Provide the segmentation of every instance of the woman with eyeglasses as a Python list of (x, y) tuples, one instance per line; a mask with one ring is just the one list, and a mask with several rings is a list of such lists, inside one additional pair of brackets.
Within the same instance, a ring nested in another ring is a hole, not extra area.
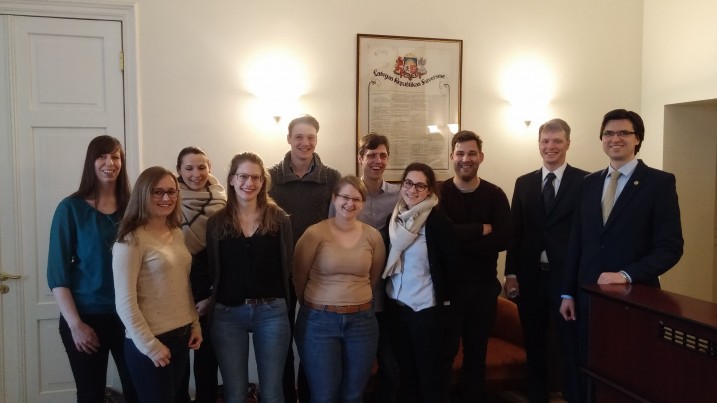
[(77, 402), (82, 403), (96, 403), (104, 400), (108, 359), (111, 352), (119, 373), (124, 396), (127, 402), (137, 402), (136, 396), (124, 358), (124, 327), (116, 313), (112, 268), (111, 248), (116, 238), (118, 225), (127, 205), (130, 195), (130, 187), (125, 165), (125, 154), (119, 141), (114, 137), (103, 135), (95, 138), (88, 144), (79, 189), (59, 203), (53, 217), (50, 233), (47, 273), (48, 284), (60, 309), (59, 332), (69, 360), (77, 391)]
[(447, 370), (443, 353), (445, 325), (444, 306), (449, 305), (453, 287), (451, 283), (450, 273), (457, 264), (457, 250), (455, 246), (455, 236), (449, 219), (437, 208), (436, 179), (433, 170), (427, 165), (420, 163), (412, 163), (404, 170), (399, 200), (388, 222), (389, 241), (387, 262), (382, 277), (387, 278), (385, 312), (389, 319), (391, 340), (396, 354), (400, 377), (399, 402), (443, 403), (447, 395)]
[(215, 275), (213, 290), (214, 307), (210, 330), (224, 384), (224, 401), (230, 403), (244, 403), (247, 396), (248, 384), (249, 336), (251, 332), (263, 403), (284, 403), (282, 379), (290, 336), (287, 306), (292, 268), (293, 241), (289, 216), (268, 195), (270, 181), (262, 160), (254, 153), (246, 152), (233, 156), (227, 180), (228, 198), (226, 206), (210, 218), (207, 224), (207, 249), (208, 263)]
[[(206, 228), (208, 219), (226, 205), (226, 193), (224, 188), (211, 173), (211, 164), (206, 153), (199, 147), (189, 146), (179, 152), (176, 165), (179, 188), (182, 194), (181, 201), (182, 214), (181, 223), (186, 245), (192, 255), (192, 262), (190, 274), (190, 281), (196, 309), (198, 313), (204, 342), (194, 353), (193, 369), (195, 382), (195, 403), (215, 403), (217, 399), (218, 365), (209, 333), (208, 315), (211, 305), (212, 274), (207, 263), (206, 242)], [(183, 390), (188, 390), (189, 385), (190, 371), (187, 366), (184, 382)]]
[(117, 309), (119, 315), (127, 330), (127, 338), (125, 342), (125, 357), (140, 401), (148, 403), (172, 403), (186, 399), (186, 391), (181, 390), (182, 382), (189, 358), (189, 348), (197, 350), (202, 342), (201, 330), (189, 283), (191, 255), (186, 246), (180, 223), (179, 191), (177, 179), (172, 172), (161, 167), (151, 167), (142, 172), (137, 180), (118, 232), (118, 239), (113, 248), (113, 269)]
[(385, 245), (378, 230), (356, 219), (364, 206), (367, 191), (362, 181), (354, 176), (347, 176), (340, 179), (333, 190), (332, 203), (336, 212), (335, 217), (327, 219), (309, 227), (297, 242), (294, 258), (294, 285), (300, 307), (295, 326), (297, 347), (309, 385), (312, 403), (347, 402), (361, 402), (364, 388), (368, 380), (375, 357), (378, 339), (378, 324), (374, 315), (372, 289), (376, 285), (385, 261)]

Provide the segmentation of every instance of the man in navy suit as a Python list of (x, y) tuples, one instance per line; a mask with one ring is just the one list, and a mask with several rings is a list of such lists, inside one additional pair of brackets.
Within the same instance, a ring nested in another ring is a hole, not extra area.
[[(566, 385), (564, 389), (566, 398), (572, 402), (577, 397), (577, 349), (574, 323), (561, 320), (559, 313), (562, 277), (571, 229), (573, 214), (579, 198), (580, 183), (588, 172), (568, 165), (566, 159), (570, 143), (570, 127), (563, 119), (552, 119), (540, 126), (538, 143), (543, 165), (539, 170), (525, 174), (516, 180), (511, 207), (512, 241), (507, 253), (505, 270), (506, 276), (504, 287), (506, 295), (515, 296), (518, 307), (525, 340), (528, 371), (528, 396), (531, 403), (548, 403), (551, 384), (549, 368), (564, 368)], [(548, 353), (548, 345), (557, 349), (555, 329), (559, 334), (563, 365)]]
[(584, 362), (587, 355), (587, 321), (588, 309), (585, 295), (578, 289), (580, 285), (593, 284), (613, 284), (638, 283), (659, 287), (658, 277), (674, 266), (679, 260), (683, 252), (683, 241), (678, 200), (674, 175), (648, 166), (636, 157), (644, 138), (645, 130), (643, 121), (637, 113), (619, 108), (607, 113), (603, 118), (600, 134), (604, 151), (611, 161), (606, 169), (588, 175), (583, 181), (580, 199), (575, 215), (564, 275), (562, 300), (560, 311), (565, 320), (578, 320), (581, 358)]

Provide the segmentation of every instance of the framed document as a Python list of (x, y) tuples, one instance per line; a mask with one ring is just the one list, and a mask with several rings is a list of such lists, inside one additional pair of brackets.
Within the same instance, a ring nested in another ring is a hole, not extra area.
[(413, 162), (422, 162), (431, 166), (436, 173), (438, 180), (443, 180), (453, 175), (449, 157), (451, 136), (460, 130), (461, 104), (462, 40), (357, 34), (357, 118), (356, 127), (358, 139), (369, 133), (383, 134), (390, 139), (390, 158), (383, 178), (390, 181), (400, 180), (404, 167)]

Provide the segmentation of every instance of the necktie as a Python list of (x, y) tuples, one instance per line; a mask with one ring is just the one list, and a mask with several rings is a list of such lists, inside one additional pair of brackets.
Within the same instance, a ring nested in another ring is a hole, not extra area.
[(614, 204), (617, 186), (617, 181), (621, 175), (620, 171), (615, 170), (611, 174), (610, 181), (606, 190), (603, 200), (602, 210), (603, 218), (603, 223), (606, 223)]
[(548, 213), (552, 207), (555, 197), (555, 189), (553, 184), (553, 180), (557, 177), (552, 171), (546, 175), (546, 182), (543, 188), (543, 196), (545, 212)]

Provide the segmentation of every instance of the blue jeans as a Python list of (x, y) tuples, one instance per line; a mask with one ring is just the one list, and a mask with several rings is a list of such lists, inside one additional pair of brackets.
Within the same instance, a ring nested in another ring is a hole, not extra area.
[(263, 403), (284, 403), (282, 380), (287, 351), (290, 339), (290, 332), (285, 299), (278, 299), (268, 304), (246, 305), (231, 308), (216, 302), (211, 325), (211, 335), (223, 381), (225, 403), (244, 403), (247, 397), (248, 385), (249, 333), (254, 333), (252, 338), (258, 371), (261, 399)]
[(362, 402), (363, 390), (369, 378), (377, 350), (378, 336), (378, 324), (373, 309), (351, 314), (342, 314), (318, 310), (302, 306), (299, 311), (295, 327), (298, 352), (308, 380), (311, 396), (311, 403), (358, 403)]
[(185, 326), (156, 336), (170, 351), (171, 356), (169, 365), (162, 367), (156, 367), (151, 359), (139, 351), (131, 339), (126, 337), (124, 351), (125, 357), (140, 403), (173, 403), (186, 399), (186, 391), (181, 391), (182, 382), (185, 370), (189, 360), (189, 351), (188, 344), (191, 333), (191, 327)]

